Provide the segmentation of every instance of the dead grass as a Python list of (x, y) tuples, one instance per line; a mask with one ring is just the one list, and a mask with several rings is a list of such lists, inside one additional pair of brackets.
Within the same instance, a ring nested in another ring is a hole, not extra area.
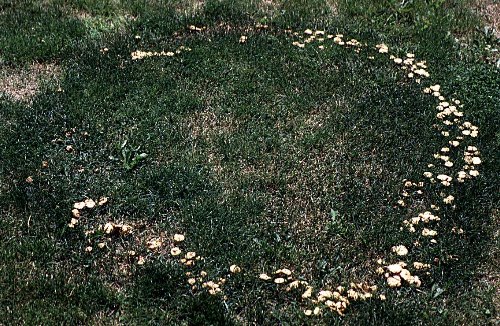
[(176, 5), (174, 7), (177, 14), (188, 16), (197, 14), (203, 10), (205, 5), (205, 0), (184, 0), (180, 1), (177, 1)]
[(94, 325), (100, 325), (115, 326), (122, 325), (122, 323), (120, 323), (119, 318), (113, 315), (107, 313), (103, 311), (99, 311), (97, 314), (92, 317), (90, 322), (89, 323), (89, 324)]
[(326, 0), (326, 4), (329, 9), (331, 14), (335, 16), (338, 15), (338, 9), (337, 0)]
[(270, 17), (274, 16), (278, 11), (282, 4), (282, 1), (276, 0), (259, 0), (261, 1), (256, 1), (256, 6), (258, 10), (260, 13)]
[(287, 186), (286, 195), (277, 193), (270, 196), (268, 202), (268, 210), (278, 216), (286, 215), (286, 222), (294, 232), (294, 238), (298, 241), (306, 239), (312, 235), (316, 235), (323, 230), (325, 225), (328, 221), (328, 214), (323, 207), (325, 203), (325, 195), (329, 193), (337, 193), (336, 186), (343, 173), (335, 163), (337, 158), (346, 152), (345, 144), (346, 136), (341, 134), (331, 144), (321, 151), (312, 151), (299, 154), (293, 149), (289, 149), (289, 155), (296, 157), (295, 164), (290, 168), (283, 169), (279, 167), (267, 167), (269, 175), (283, 175)]
[(98, 35), (104, 32), (115, 31), (113, 32), (125, 33), (127, 29), (126, 28), (129, 23), (137, 19), (138, 18), (126, 12), (118, 13), (112, 17), (108, 17), (96, 15), (92, 15), (91, 13), (81, 10), (71, 10), (69, 14), (81, 22), (86, 26), (89, 33)]
[(497, 38), (500, 38), (500, 2), (497, 0), (477, 0), (476, 7), (481, 17), (483, 18), (487, 25), (491, 26), (494, 30), (493, 32)]
[(4, 68), (0, 73), (0, 93), (3, 93), (15, 102), (31, 102), (34, 97), (38, 94), (41, 89), (42, 84), (46, 82), (53, 82), (57, 84), (61, 76), (62, 72), (61, 68), (55, 64), (48, 64), (34, 63), (25, 68)]
[[(268, 17), (272, 17), (279, 14), (280, 8), (282, 8), (283, 4), (286, 4), (286, 1), (282, 0), (252, 0), (251, 3), (258, 11), (261, 14)], [(325, 0), (324, 5), (328, 8), (331, 15), (336, 16), (338, 13), (338, 9), (337, 0)]]
[(198, 112), (196, 112), (187, 118), (186, 127), (189, 130), (191, 138), (196, 139), (201, 138), (207, 141), (211, 141), (215, 136), (229, 135), (235, 131), (238, 127), (238, 121), (233, 118), (230, 114), (220, 115), (210, 109), (206, 109)]
[(321, 107), (317, 107), (312, 110), (311, 110), (309, 115), (307, 116), (305, 121), (305, 125), (314, 130), (320, 129), (323, 125), (326, 120), (327, 119), (330, 112)]
[[(215, 139), (221, 137), (228, 137), (235, 132), (239, 127), (239, 122), (230, 114), (226, 114), (222, 115), (209, 108), (195, 112), (187, 117), (184, 123), (184, 129), (191, 139), (196, 140), (201, 140), (209, 145), (209, 150), (201, 150), (205, 153), (203, 156), (207, 158), (207, 162), (211, 167), (213, 173), (219, 178), (223, 178), (223, 172), (225, 169), (222, 164), (222, 156), (215, 143), (214, 142)], [(197, 151), (201, 149), (193, 149)]]

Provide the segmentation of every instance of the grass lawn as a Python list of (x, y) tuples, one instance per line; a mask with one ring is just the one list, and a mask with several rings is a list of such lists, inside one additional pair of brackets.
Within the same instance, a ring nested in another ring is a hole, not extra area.
[(0, 325), (102, 324), (217, 325), (493, 325), (499, 324), (499, 221), (500, 79), (499, 74), (498, 1), (432, 0), (426, 1), (262, 0), (80, 0), (14, 1), (0, 0), (0, 253)]

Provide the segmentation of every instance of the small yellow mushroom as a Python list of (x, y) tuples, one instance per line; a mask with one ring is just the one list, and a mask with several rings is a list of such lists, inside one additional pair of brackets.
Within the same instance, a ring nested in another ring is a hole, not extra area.
[(231, 265), (229, 269), (231, 273), (235, 274), (241, 272), (241, 268), (238, 266), (234, 264), (232, 265)]
[(173, 247), (175, 248), (172, 248), (170, 252), (172, 256), (176, 256), (180, 255), (182, 251), (177, 247)]

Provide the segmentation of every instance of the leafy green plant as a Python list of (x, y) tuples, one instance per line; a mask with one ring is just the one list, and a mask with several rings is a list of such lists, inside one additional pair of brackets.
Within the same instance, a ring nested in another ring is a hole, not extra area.
[(133, 169), (139, 165), (139, 163), (146, 159), (148, 155), (144, 152), (140, 153), (139, 154), (140, 146), (134, 148), (129, 145), (127, 140), (126, 140), (120, 145), (123, 167), (128, 171), (129, 171)]

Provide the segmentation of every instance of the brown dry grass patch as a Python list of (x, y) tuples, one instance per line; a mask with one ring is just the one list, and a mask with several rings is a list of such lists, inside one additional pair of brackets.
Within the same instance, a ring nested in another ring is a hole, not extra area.
[(495, 36), (500, 39), (500, 2), (496, 0), (478, 0), (475, 6), (476, 6), (479, 14), (484, 20), (484, 21), (494, 29)]
[(256, 2), (255, 4), (258, 9), (259, 12), (267, 16), (274, 16), (274, 14), (278, 11), (282, 4), (282, 1), (276, 0), (261, 0)]
[(338, 15), (338, 7), (337, 0), (326, 0), (326, 4), (329, 9), (331, 14), (334, 15)]
[(324, 107), (320, 106), (315, 108), (311, 110), (307, 116), (305, 118), (304, 124), (309, 128), (313, 130), (317, 130), (323, 127), (323, 125), (328, 118), (328, 117), (331, 112)]
[(4, 93), (8, 97), (14, 101), (19, 102), (31, 102), (34, 97), (40, 92), (42, 84), (46, 82), (58, 82), (61, 76), (62, 72), (61, 68), (57, 65), (52, 63), (50, 64), (35, 63), (23, 68), (5, 68), (0, 71), (0, 93)]
[(177, 14), (186, 15), (194, 15), (200, 12), (204, 9), (205, 5), (205, 0), (184, 0), (180, 1), (177, 1), (174, 7)]
[(211, 141), (215, 137), (225, 135), (229, 135), (235, 131), (238, 127), (238, 121), (234, 119), (231, 114), (226, 114), (222, 115), (217, 113), (210, 109), (205, 109), (205, 110), (196, 112), (188, 117), (186, 123), (186, 127), (190, 134), (191, 138), (196, 139), (201, 138), (207, 141)]

